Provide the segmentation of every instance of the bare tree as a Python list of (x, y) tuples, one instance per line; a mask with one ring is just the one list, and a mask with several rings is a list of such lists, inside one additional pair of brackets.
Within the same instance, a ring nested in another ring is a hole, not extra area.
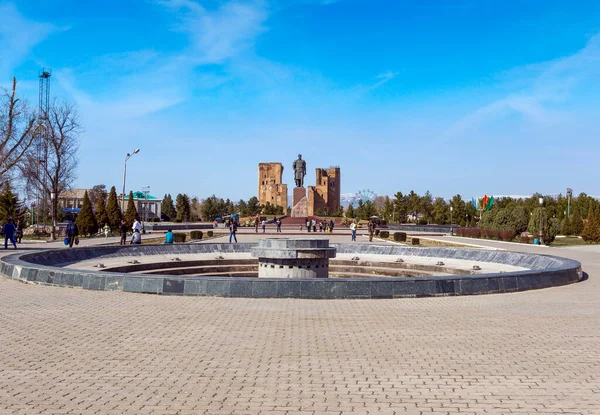
[(36, 114), (28, 108), (27, 103), (18, 98), (16, 94), (17, 81), (14, 77), (11, 90), (2, 89), (0, 99), (0, 177), (2, 177), (20, 162), (30, 147), (34, 137), (34, 133), (37, 129), (36, 120)]
[(25, 160), (20, 166), (22, 175), (25, 179), (30, 190), (37, 191), (46, 198), (50, 195), (52, 216), (52, 239), (56, 239), (56, 222), (58, 207), (58, 200), (61, 194), (69, 189), (76, 177), (76, 168), (78, 164), (79, 135), (82, 131), (78, 113), (74, 105), (67, 102), (57, 102), (55, 99), (49, 109), (43, 136), (39, 144), (43, 147), (43, 151), (33, 145), (25, 156)]

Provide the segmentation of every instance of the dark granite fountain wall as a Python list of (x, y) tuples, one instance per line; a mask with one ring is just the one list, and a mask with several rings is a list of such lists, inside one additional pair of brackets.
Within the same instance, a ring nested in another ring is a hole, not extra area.
[(155, 245), (100, 247), (86, 247), (37, 252), (28, 254), (16, 254), (3, 258), (0, 263), (0, 273), (8, 278), (32, 283), (79, 287), (92, 290), (117, 290), (142, 293), (182, 295), (265, 298), (316, 298), (323, 299), (346, 298), (391, 298), (501, 293), (560, 286), (580, 281), (582, 277), (581, 264), (573, 260), (550, 256), (490, 250), (446, 248), (425, 248), (394, 245), (335, 244), (338, 253), (391, 255), (395, 257), (417, 256), (469, 260), (476, 264), (487, 262), (500, 263), (529, 268), (525, 271), (490, 274), (432, 277), (371, 278), (304, 279), (300, 280), (289, 279), (210, 277), (129, 274), (79, 270), (63, 267), (84, 260), (123, 257), (142, 257), (146, 255), (174, 255), (204, 253), (237, 253), (248, 252), (256, 244), (176, 244), (172, 245)]

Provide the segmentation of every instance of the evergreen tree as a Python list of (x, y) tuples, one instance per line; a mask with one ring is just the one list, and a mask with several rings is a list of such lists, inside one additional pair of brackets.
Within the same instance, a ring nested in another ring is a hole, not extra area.
[(95, 215), (96, 216), (96, 220), (98, 227), (103, 227), (104, 225), (109, 223), (109, 219), (107, 213), (104, 199), (102, 197), (98, 197), (97, 199)]
[(247, 215), (247, 203), (242, 199), (241, 198), (236, 207), (237, 211), (240, 215), (245, 216)]
[(515, 230), (518, 234), (527, 230), (528, 223), (529, 217), (525, 209), (521, 206), (517, 206), (512, 209), (511, 214), (511, 220), (514, 224)]
[[(449, 217), (448, 218), (449, 213), (449, 209), (447, 204), (445, 200), (441, 197), (437, 197), (434, 202), (431, 214), (432, 214), (432, 221), (439, 225), (448, 223)], [(453, 219), (456, 220), (456, 216), (454, 216)]]
[(115, 186), (112, 186), (110, 190), (106, 206), (106, 213), (108, 218), (109, 226), (113, 231), (118, 229), (120, 225), (122, 218), (122, 213), (117, 198)]
[(596, 231), (597, 225), (594, 212), (592, 206), (589, 206), (588, 211), (587, 220), (581, 233), (582, 238), (587, 242), (594, 242), (596, 238)]
[(131, 190), (128, 197), (127, 208), (125, 214), (125, 221), (127, 222), (128, 226), (132, 226), (134, 221), (135, 221), (136, 217), (138, 217), (137, 211), (136, 209), (132, 191)]
[(333, 215), (334, 216), (338, 217), (342, 217), (344, 213), (344, 209), (343, 206), (340, 205), (338, 209)]
[(92, 209), (92, 205), (88, 195), (87, 190), (84, 194), (83, 202), (81, 210), (76, 220), (77, 226), (79, 230), (80, 235), (90, 235), (96, 233), (98, 229), (96, 218)]
[(247, 207), (247, 213), (246, 211), (247, 216), (252, 216), (256, 215), (261, 212), (260, 211), (261, 207), (260, 207), (258, 198), (255, 195), (248, 200)]
[(548, 220), (548, 225), (543, 237), (544, 241), (545, 244), (549, 244), (553, 242), (555, 239), (556, 235), (558, 235), (560, 231), (560, 223), (559, 219), (553, 217)]
[(19, 200), (17, 195), (13, 193), (10, 185), (7, 181), (3, 191), (0, 195), (0, 224), (7, 223), (8, 219), (12, 219), (15, 224), (18, 219), (24, 220), (25, 209), (23, 205)]
[(479, 228), (482, 229), (488, 230), (492, 230), (494, 226), (495, 217), (499, 209), (495, 208), (497, 209), (492, 209), (483, 213), (482, 217), (479, 224)]
[(560, 227), (562, 236), (563, 235), (568, 236), (573, 234), (571, 221), (569, 217), (565, 216), (562, 222)]
[(516, 227), (512, 220), (511, 210), (504, 208), (503, 209), (499, 209), (494, 219), (493, 225), (493, 229), (503, 231), (510, 231), (517, 232)]
[(389, 196), (385, 196), (383, 207), (381, 212), (381, 216), (388, 222), (391, 222), (393, 218), (394, 217), (393, 212), (394, 209), (393, 204)]
[(185, 194), (179, 193), (176, 198), (176, 220), (184, 222), (188, 222), (190, 218), (190, 212), (191, 210), (189, 197)]
[(161, 206), (161, 216), (164, 220), (169, 221), (170, 221), (174, 220), (176, 216), (176, 212), (174, 204), (172, 198), (170, 194), (165, 194)]
[(573, 211), (573, 213), (570, 218), (571, 226), (571, 231), (573, 235), (579, 235), (582, 233), (584, 226), (580, 208), (578, 206), (574, 206)]
[(532, 215), (529, 222), (528, 227), (528, 232), (535, 236), (533, 237), (540, 238), (540, 221), (543, 227), (542, 232), (542, 238), (546, 236), (546, 232), (544, 232), (546, 227), (548, 223), (547, 217), (545, 209), (539, 207), (534, 209), (533, 210)]
[(350, 204), (346, 210), (346, 217), (350, 219), (354, 218), (355, 216), (355, 212), (354, 208), (352, 204)]

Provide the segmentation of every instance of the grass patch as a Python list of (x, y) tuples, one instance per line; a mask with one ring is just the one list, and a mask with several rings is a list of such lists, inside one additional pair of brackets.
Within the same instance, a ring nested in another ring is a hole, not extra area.
[(550, 245), (551, 247), (572, 246), (585, 245), (589, 245), (583, 239), (576, 237), (565, 237), (563, 238), (556, 238)]
[[(418, 246), (425, 247), (444, 247), (467, 248), (475, 248), (473, 247), (468, 247), (464, 245), (454, 243), (438, 241), (426, 239), (423, 239), (423, 237), (417, 237), (420, 242)], [(407, 235), (407, 238), (406, 242), (397, 242), (393, 240), (393, 234), (389, 238), (374, 237), (374, 239), (378, 239), (386, 241), (392, 241), (395, 243), (409, 246), (413, 246), (412, 243), (412, 237)]]

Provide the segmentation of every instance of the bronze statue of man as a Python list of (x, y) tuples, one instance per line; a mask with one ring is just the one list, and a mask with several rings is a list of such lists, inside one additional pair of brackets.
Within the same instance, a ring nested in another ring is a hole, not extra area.
[(297, 160), (293, 163), (294, 174), (296, 185), (296, 187), (303, 187), (303, 183), (304, 177), (306, 173), (306, 164), (305, 160), (302, 159), (302, 155), (300, 153)]

